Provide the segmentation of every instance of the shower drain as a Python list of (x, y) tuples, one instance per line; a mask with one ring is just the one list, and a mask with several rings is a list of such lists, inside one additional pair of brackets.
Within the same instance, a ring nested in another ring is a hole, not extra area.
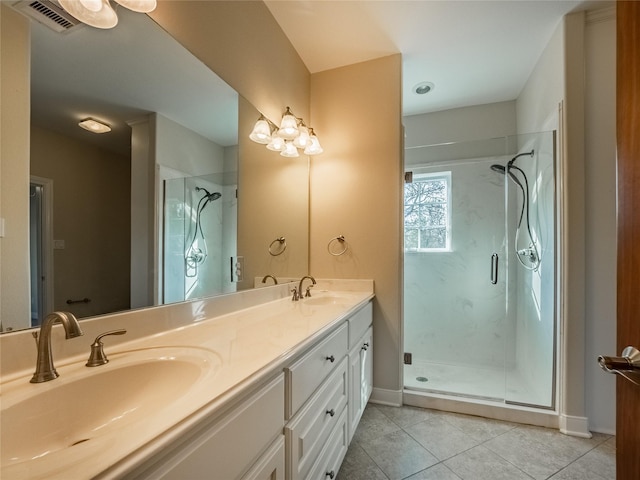
[(417, 377), (416, 376), (416, 380), (420, 382), (427, 382), (428, 380), (428, 378), (421, 376)]

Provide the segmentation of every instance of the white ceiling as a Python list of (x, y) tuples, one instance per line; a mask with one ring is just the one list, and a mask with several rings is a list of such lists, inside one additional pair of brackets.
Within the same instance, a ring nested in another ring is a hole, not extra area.
[[(573, 10), (592, 8), (608, 3), (595, 1), (541, 0), (464, 1), (452, 0), (374, 0), (343, 1), (327, 0), (301, 0), (295, 1), (265, 0), (266, 4), (310, 71), (315, 73), (400, 52), (403, 56), (403, 115), (412, 115), (466, 106), (512, 100), (517, 98), (537, 61), (563, 16)], [(413, 94), (413, 87), (424, 81), (434, 82), (435, 88), (426, 95)]]

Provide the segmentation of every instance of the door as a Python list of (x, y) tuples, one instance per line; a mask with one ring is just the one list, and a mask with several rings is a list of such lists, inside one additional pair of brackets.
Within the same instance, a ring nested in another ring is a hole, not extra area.
[[(640, 348), (640, 256), (637, 249), (640, 241), (640, 2), (623, 1), (617, 3), (617, 124), (618, 192), (617, 333), (617, 344), (618, 354), (627, 346), (631, 345)], [(617, 380), (617, 480), (636, 480), (640, 478), (640, 387), (618, 375)]]

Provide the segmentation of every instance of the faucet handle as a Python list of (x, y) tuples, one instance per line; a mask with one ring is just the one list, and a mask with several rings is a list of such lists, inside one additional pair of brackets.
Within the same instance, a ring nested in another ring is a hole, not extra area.
[(103, 344), (101, 340), (104, 337), (110, 335), (122, 335), (128, 332), (124, 329), (120, 329), (116, 330), (110, 331), (101, 334), (97, 336), (93, 344), (91, 344), (91, 351), (90, 356), (86, 364), (87, 367), (93, 367), (103, 365), (109, 361), (105, 353), (104, 354)]
[(297, 289), (298, 288), (294, 286), (292, 290), (291, 289), (292, 297), (292, 301), (298, 301), (300, 298), (300, 294)]
[(313, 285), (309, 285), (306, 289), (305, 298), (307, 298), (311, 297), (311, 293), (310, 289), (314, 286)]

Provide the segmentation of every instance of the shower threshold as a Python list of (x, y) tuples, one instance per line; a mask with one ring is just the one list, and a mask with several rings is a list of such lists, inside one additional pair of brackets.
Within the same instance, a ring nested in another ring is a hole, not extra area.
[(490, 402), (507, 403), (545, 408), (549, 401), (549, 393), (539, 392), (531, 388), (518, 370), (470, 364), (466, 365), (457, 364), (438, 363), (419, 359), (411, 364), (404, 366), (404, 390), (422, 392), (449, 396), (470, 398)]
[(403, 392), (403, 405), (483, 417), (498, 420), (531, 425), (535, 425), (555, 429), (559, 428), (559, 414), (556, 410), (509, 403), (499, 400), (489, 400), (460, 395), (442, 394), (405, 388)]

